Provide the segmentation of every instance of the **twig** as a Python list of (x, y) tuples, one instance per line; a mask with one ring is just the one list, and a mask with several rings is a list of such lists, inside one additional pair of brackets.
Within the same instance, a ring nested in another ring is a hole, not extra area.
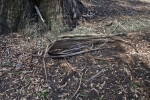
[(71, 70), (76, 71), (75, 68), (72, 67), (68, 62), (64, 56), (65, 61), (69, 68), (71, 68)]
[(10, 71), (10, 69), (2, 68), (1, 70), (0, 68), (0, 72), (3, 71)]
[(73, 95), (70, 100), (72, 100), (78, 92), (80, 89), (82, 81), (82, 75), (79, 73), (78, 73), (80, 77), (80, 81), (77, 89)]
[(33, 49), (31, 49), (30, 56), (30, 62), (29, 63), (31, 64), (33, 59), (32, 52), (33, 54)]
[(46, 64), (45, 60), (47, 52), (50, 50), (53, 45), (54, 45), (55, 41), (54, 40), (53, 44), (51, 44), (50, 48), (49, 45), (47, 45), (43, 58), (44, 72), (45, 70), (46, 82), (47, 80), (47, 75)]
[(51, 41), (46, 35), (47, 40), (51, 43)]
[(24, 89), (28, 87), (29, 87), (30, 83), (29, 81), (27, 84), (20, 89), (20, 92)]
[(77, 52), (64, 55), (54, 56), (48, 56), (51, 58), (60, 58), (72, 56), (85, 53), (98, 50), (104, 49), (106, 48), (97, 48), (93, 49), (84, 51)]
[(123, 25), (125, 22), (122, 24), (118, 22), (120, 27), (122, 27), (125, 31), (129, 33), (129, 32)]
[(92, 57), (97, 60), (110, 61), (114, 61), (114, 59), (112, 58), (104, 58), (96, 57)]
[(113, 37), (111, 36), (122, 35), (120, 34), (67, 34), (59, 36), (59, 38), (70, 38), (68, 39), (73, 38), (73, 39), (76, 38), (85, 38), (87, 39), (98, 38), (96, 39), (100, 38)]
[(45, 58), (48, 51), (48, 46), (50, 45), (47, 45), (43, 59), (44, 70), (45, 72), (46, 80), (47, 82), (47, 76), (46, 65)]
[(87, 81), (88, 83), (91, 79), (92, 80), (97, 77), (102, 73), (105, 72), (105, 69), (102, 69), (102, 70), (94, 75), (89, 79)]
[[(88, 47), (86, 46), (90, 44), (88, 44), (82, 45), (82, 42), (80, 47), (79, 47), (68, 49), (61, 52), (58, 54), (63, 54), (63, 53), (72, 51), (76, 51), (85, 47)], [(80, 45), (80, 44), (79, 43), (79, 45)], [(77, 46), (78, 46), (78, 45), (77, 44)]]
[[(71, 52), (75, 52), (76, 51), (84, 48), (88, 46), (90, 44), (87, 44), (83, 45), (79, 47), (78, 46), (78, 45), (75, 46), (69, 49), (64, 50), (57, 53), (54, 53), (54, 55), (65, 55)], [(50, 52), (49, 55), (53, 54), (53, 52)], [(81, 44), (82, 44), (82, 43), (81, 42)]]
[[(110, 34), (112, 34), (118, 29), (119, 25), (119, 22), (118, 25), (116, 27)], [(118, 21), (117, 20), (117, 22), (118, 22)]]
[(47, 82), (47, 73), (46, 66), (45, 57), (47, 53), (48, 47), (47, 45), (45, 52), (43, 59), (44, 70), (45, 72), (46, 80)]
[(127, 65), (131, 73), (131, 80), (133, 80), (134, 82), (135, 78), (134, 71), (133, 70), (131, 66), (129, 66), (131, 65), (127, 63)]

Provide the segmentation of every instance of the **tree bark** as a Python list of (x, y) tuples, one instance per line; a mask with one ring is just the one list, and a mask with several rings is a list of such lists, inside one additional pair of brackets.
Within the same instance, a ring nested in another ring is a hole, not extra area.
[[(12, 32), (16, 32), (18, 31), (28, 35), (29, 36), (40, 35), (47, 31), (52, 31), (58, 33), (60, 33), (66, 31), (71, 30), (75, 27), (76, 27), (77, 20), (81, 17), (84, 12), (86, 12), (86, 9), (80, 0), (0, 0), (0, 34), (3, 34)], [(43, 17), (43, 21), (42, 19)]]

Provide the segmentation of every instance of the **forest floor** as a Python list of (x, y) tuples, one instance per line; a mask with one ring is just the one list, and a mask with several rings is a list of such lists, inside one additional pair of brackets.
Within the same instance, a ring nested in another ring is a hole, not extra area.
[[(31, 41), (27, 38), (18, 33), (12, 33), (6, 36), (0, 36), (0, 100), (41, 100), (39, 99), (48, 100), (150, 100), (150, 28), (150, 9), (150, 3), (146, 2), (149, 0), (100, 0), (88, 0), (89, 2), (83, 0), (85, 5), (88, 7), (89, 13), (82, 18), (79, 22), (80, 26), (79, 24), (73, 31), (62, 34), (58, 37), (63, 37), (62, 41), (63, 41), (64, 37), (73, 37), (74, 41), (77, 39), (88, 38), (87, 40), (92, 37), (92, 41), (81, 41), (85, 43), (85, 47), (81, 49), (81, 51), (94, 50), (76, 55), (59, 58), (52, 58), (47, 53), (48, 47), (51, 51), (52, 48), (45, 46), (50, 43), (43, 42), (43, 38), (36, 40), (36, 39)], [(66, 47), (69, 42), (68, 41), (64, 42), (59, 41), (63, 49)], [(53, 44), (53, 50), (58, 47), (60, 48), (59, 45)]]

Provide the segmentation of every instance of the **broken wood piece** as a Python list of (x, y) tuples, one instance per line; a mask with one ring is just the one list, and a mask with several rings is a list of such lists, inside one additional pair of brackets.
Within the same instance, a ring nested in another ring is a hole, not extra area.
[[(82, 38), (84, 37), (81, 38), (76, 38), (64, 39), (55, 41), (54, 43), (49, 46), (52, 47), (48, 50), (48, 54), (51, 55), (48, 57), (53, 58), (60, 58), (72, 56), (80, 54), (85, 53), (92, 51), (100, 50), (101, 49), (105, 49), (101, 47), (104, 46), (108, 41), (108, 39), (102, 39), (95, 37)], [(102, 44), (99, 48), (90, 49), (87, 47), (90, 47), (90, 45), (97, 44), (97, 43)], [(87, 50), (84, 50), (85, 49)]]
[(45, 21), (42, 16), (38, 7), (35, 5), (34, 7), (42, 21), (45, 22)]
[(86, 47), (89, 47), (87, 46), (91, 44), (83, 44), (81, 43), (73, 47), (62, 51), (57, 51), (59, 52), (56, 51), (52, 52), (54, 51), (50, 52), (49, 50), (49, 55), (54, 55), (52, 54), (57, 55), (63, 55), (75, 52), (77, 52), (77, 51)]
[(98, 50), (105, 49), (107, 48), (96, 48), (94, 49), (83, 51), (81, 51), (77, 52), (64, 55), (55, 55), (57, 56), (53, 55), (55, 56), (48, 56), (51, 58), (61, 58), (65, 57), (74, 56), (76, 55), (85, 53)]

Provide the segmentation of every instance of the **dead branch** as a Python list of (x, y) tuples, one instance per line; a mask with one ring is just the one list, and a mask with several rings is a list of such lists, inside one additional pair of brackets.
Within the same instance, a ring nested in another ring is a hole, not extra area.
[[(65, 54), (65, 55), (56, 55), (56, 56), (49, 56), (50, 58), (63, 58), (63, 57), (70, 57), (71, 56), (79, 55), (79, 54), (87, 53), (87, 52), (96, 51), (98, 50), (106, 49), (106, 48), (95, 48), (96, 49), (86, 50), (86, 51), (80, 51), (80, 52), (70, 53), (70, 54)], [(108, 48), (108, 47), (107, 47)]]
[(5, 71), (10, 71), (10, 69), (2, 68), (1, 70), (0, 68), (0, 73), (2, 71), (7, 72)]
[(43, 57), (43, 62), (44, 68), (46, 79), (47, 82), (47, 74), (46, 65), (45, 58), (48, 51), (48, 48), (49, 44), (46, 48), (45, 53)]
[[(60, 51), (56, 52), (56, 50), (54, 53), (49, 51), (48, 53), (50, 56), (48, 57), (55, 58), (59, 58), (72, 56), (80, 54), (89, 52), (98, 50), (103, 49), (105, 48), (101, 48), (108, 42), (108, 38), (107, 40), (104, 41), (106, 42), (102, 41), (104, 42), (101, 46), (101, 47), (88, 50), (84, 51), (75, 52), (75, 51), (85, 47), (87, 47), (87, 45), (100, 42), (101, 41), (96, 39), (96, 40), (91, 39), (94, 41), (89, 42), (85, 44), (86, 43), (79, 43), (75, 45), (75, 46), (70, 49), (59, 52)], [(66, 43), (65, 45), (61, 45), (64, 47), (69, 45), (69, 47), (72, 43), (70, 45)], [(79, 46), (82, 44), (84, 46)], [(57, 45), (55, 48), (56, 48), (59, 46)], [(59, 43), (58, 40), (57, 42)], [(60, 49), (62, 48), (57, 48)], [(62, 42), (64, 42), (65, 43), (65, 41)], [(61, 41), (60, 43), (62, 43)], [(55, 46), (54, 44), (53, 46)], [(66, 48), (68, 48), (67, 46)], [(69, 40), (70, 42), (70, 39)], [(66, 41), (67, 42), (69, 41)]]
[(102, 69), (102, 70), (91, 77), (90, 79), (86, 80), (88, 82), (99, 76), (101, 73), (105, 72), (105, 69)]
[(78, 73), (80, 77), (80, 81), (77, 89), (73, 95), (70, 100), (72, 100), (76, 95), (80, 89), (82, 81), (82, 75), (79, 73)]

